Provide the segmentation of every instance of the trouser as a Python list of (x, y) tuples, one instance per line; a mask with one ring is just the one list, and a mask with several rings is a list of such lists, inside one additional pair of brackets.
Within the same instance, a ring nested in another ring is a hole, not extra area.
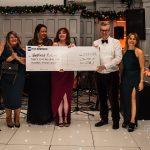
[(110, 102), (112, 114), (112, 120), (115, 121), (119, 121), (120, 117), (119, 112), (119, 102), (118, 98), (119, 86), (119, 71), (115, 71), (117, 72), (114, 72), (106, 74), (97, 73), (95, 74), (96, 80), (97, 91), (99, 100), (100, 108), (100, 116), (102, 120), (108, 120), (108, 110), (109, 112), (107, 100), (111, 101)]

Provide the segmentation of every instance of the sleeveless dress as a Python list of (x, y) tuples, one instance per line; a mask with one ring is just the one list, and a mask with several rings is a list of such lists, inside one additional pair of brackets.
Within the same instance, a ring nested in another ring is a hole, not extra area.
[[(121, 90), (121, 94), (123, 113), (124, 121), (130, 121), (131, 117), (131, 97), (133, 89), (135, 88), (136, 92), (136, 106), (137, 110), (136, 112), (138, 112), (139, 94), (138, 87), (140, 80), (140, 66), (139, 61), (135, 54), (135, 50), (127, 50), (123, 57), (122, 61), (123, 63), (123, 71), (122, 75)], [(136, 114), (136, 119), (137, 117), (137, 113)]]
[[(37, 124), (41, 125), (44, 124), (50, 123), (53, 119), (52, 118), (51, 99), (51, 75), (50, 71), (33, 71), (35, 72), (30, 71), (29, 73), (28, 71), (28, 77), (27, 84), (29, 89), (28, 90), (29, 97), (28, 101), (27, 120), (28, 123)], [(47, 46), (52, 45), (52, 41), (49, 39), (48, 38), (44, 45)], [(36, 46), (36, 45), (33, 40), (30, 40), (28, 43), (29, 46)]]
[(63, 99), (64, 94), (66, 93), (69, 107), (67, 118), (68, 123), (72, 122), (71, 121), (71, 104), (72, 94), (74, 78), (74, 72), (72, 71), (67, 71), (61, 72), (55, 71), (53, 72), (52, 73), (52, 77), (51, 75), (52, 83), (52, 105), (53, 117), (56, 124), (57, 126), (58, 124), (59, 119), (58, 116), (58, 108), (60, 104)]

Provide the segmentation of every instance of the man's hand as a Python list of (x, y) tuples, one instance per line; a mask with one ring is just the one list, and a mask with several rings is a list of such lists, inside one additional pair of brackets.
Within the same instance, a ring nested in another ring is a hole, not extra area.
[(106, 69), (107, 68), (103, 65), (99, 66), (97, 66), (97, 70), (95, 71), (100, 72)]

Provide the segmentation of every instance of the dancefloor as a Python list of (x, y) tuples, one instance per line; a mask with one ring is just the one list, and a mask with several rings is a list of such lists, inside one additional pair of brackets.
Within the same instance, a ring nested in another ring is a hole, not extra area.
[[(89, 113), (94, 114), (94, 117), (79, 111), (80, 112), (74, 112), (70, 115), (72, 115), (72, 122), (70, 127), (62, 127), (62, 128), (55, 126), (53, 122), (51, 124), (43, 125), (35, 125), (27, 124), (25, 115), (21, 114), (21, 128), (13, 128), (11, 129), (6, 126), (5, 119), (5, 114), (0, 116), (0, 150), (150, 150), (150, 120), (139, 120), (139, 127), (134, 132), (130, 133), (125, 129), (121, 127), (122, 118), (120, 122), (120, 127), (117, 131), (112, 129), (112, 124), (111, 117), (109, 117), (109, 124), (101, 127), (95, 127), (94, 125), (99, 119), (99, 111), (88, 111)], [(26, 113), (26, 110), (22, 111)]]

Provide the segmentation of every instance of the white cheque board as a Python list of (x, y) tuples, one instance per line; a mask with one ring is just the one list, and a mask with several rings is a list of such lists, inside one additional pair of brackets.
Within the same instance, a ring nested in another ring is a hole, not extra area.
[(96, 70), (98, 65), (99, 65), (99, 52), (98, 48), (88, 46), (86, 47), (80, 47), (82, 46), (67, 48), (69, 47), (61, 46), (43, 46), (39, 47), (35, 46), (26, 46), (26, 70), (29, 71), (58, 71), (61, 69), (63, 69), (65, 71), (94, 71)]

